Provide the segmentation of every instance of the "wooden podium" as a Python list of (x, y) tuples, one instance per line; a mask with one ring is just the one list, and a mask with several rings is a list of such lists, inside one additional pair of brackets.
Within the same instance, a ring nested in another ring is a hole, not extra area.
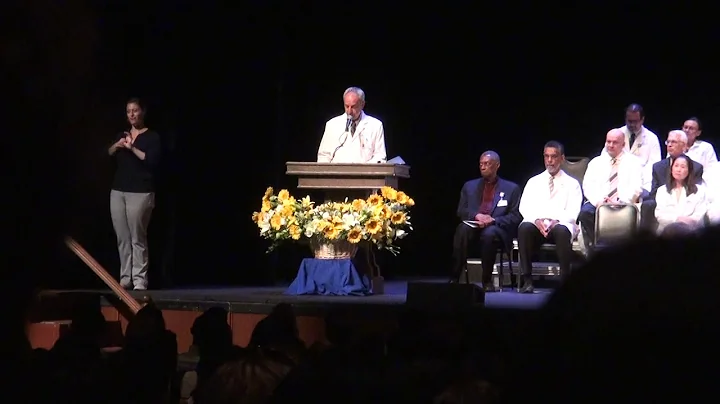
[[(321, 190), (325, 193), (325, 201), (334, 201), (341, 202), (345, 199), (366, 198), (373, 190), (377, 190), (384, 186), (388, 186), (397, 189), (400, 178), (409, 178), (410, 165), (382, 164), (358, 164), (303, 162), (286, 162), (286, 175), (298, 177), (298, 189)], [(371, 278), (373, 294), (384, 294), (384, 280), (375, 261), (372, 248), (367, 248), (364, 252), (367, 264), (366, 268)]]

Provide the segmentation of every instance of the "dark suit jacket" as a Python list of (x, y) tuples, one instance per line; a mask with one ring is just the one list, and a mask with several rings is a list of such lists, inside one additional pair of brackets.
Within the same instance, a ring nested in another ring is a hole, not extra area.
[[(494, 197), (493, 208), (490, 214), (495, 220), (495, 225), (499, 230), (501, 241), (506, 247), (509, 252), (512, 244), (512, 239), (516, 236), (518, 227), (522, 221), (522, 217), (519, 211), (519, 204), (521, 195), (521, 191), (518, 185), (512, 182), (498, 178)], [(483, 191), (484, 181), (481, 177), (467, 182), (463, 186), (457, 211), (458, 217), (462, 220), (473, 220), (479, 211)], [(507, 201), (507, 206), (498, 206), (498, 203), (501, 199), (500, 194), (503, 193), (502, 199)]]
[[(670, 158), (666, 158), (652, 165), (652, 185), (650, 195), (651, 199), (655, 199), (658, 188), (666, 184), (671, 166), (670, 165)], [(702, 183), (703, 167), (701, 164), (691, 159), (694, 169), (694, 174), (696, 178), (696, 184)]]

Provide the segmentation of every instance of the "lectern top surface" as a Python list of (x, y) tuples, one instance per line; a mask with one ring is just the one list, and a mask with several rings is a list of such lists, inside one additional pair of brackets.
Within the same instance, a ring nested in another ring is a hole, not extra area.
[(379, 164), (360, 164), (338, 163), (297, 162), (286, 162), (287, 169), (286, 174), (291, 175), (334, 176), (369, 176), (373, 177), (378, 176), (393, 176), (405, 178), (409, 178), (410, 165), (398, 165), (385, 163)]

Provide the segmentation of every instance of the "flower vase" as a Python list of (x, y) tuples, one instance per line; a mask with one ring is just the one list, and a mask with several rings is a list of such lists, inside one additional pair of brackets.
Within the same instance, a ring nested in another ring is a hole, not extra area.
[(355, 257), (359, 245), (351, 243), (346, 240), (326, 241), (312, 240), (310, 245), (316, 259), (351, 259)]

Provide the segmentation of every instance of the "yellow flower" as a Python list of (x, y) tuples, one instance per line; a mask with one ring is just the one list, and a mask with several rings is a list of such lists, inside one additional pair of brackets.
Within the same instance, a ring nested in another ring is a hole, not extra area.
[(277, 231), (278, 230), (282, 227), (282, 216), (275, 214), (270, 220), (270, 224), (273, 229)]
[(358, 227), (355, 227), (348, 232), (347, 239), (350, 243), (356, 244), (362, 240), (362, 229)]
[(410, 198), (404, 192), (400, 191), (398, 192), (397, 193), (397, 202), (404, 205), (408, 203), (408, 201)]
[(260, 214), (260, 212), (253, 212), (252, 216), (252, 220), (254, 223), (258, 223), (258, 219)]
[(259, 212), (257, 215), (256, 220), (257, 218), (256, 222), (260, 228), (262, 226), (262, 222), (264, 222), (265, 221), (267, 217), (267, 213), (265, 212)]
[(283, 205), (278, 211), (279, 214), (286, 218), (291, 216), (293, 215), (295, 211), (295, 207), (292, 205)]
[(302, 232), (301, 228), (297, 225), (293, 224), (289, 226), (288, 231), (290, 235), (293, 240), (299, 240), (302, 234)]
[(261, 212), (268, 212), (272, 207), (272, 206), (270, 201), (265, 199), (262, 202)]
[(374, 194), (367, 199), (367, 203), (372, 206), (376, 206), (381, 204), (383, 203), (383, 199), (380, 195)]
[(301, 203), (303, 208), (307, 208), (313, 205), (313, 202), (311, 201), (309, 196), (305, 196), (307, 197), (302, 198)]
[(415, 201), (411, 198), (409, 198), (406, 204), (407, 206), (411, 207), (415, 205)]
[(333, 217), (332, 220), (332, 226), (337, 229), (340, 230), (343, 228), (344, 224), (342, 218), (338, 217)]
[(274, 192), (273, 188), (272, 187), (268, 187), (265, 192), (265, 193), (263, 197), (263, 201), (267, 200)]
[(353, 210), (358, 211), (362, 210), (366, 205), (366, 201), (362, 199), (355, 199), (352, 203), (351, 205)]
[(405, 223), (406, 219), (406, 214), (403, 212), (397, 212), (393, 214), (391, 218), (391, 222), (396, 225), (400, 225)]
[(381, 219), (387, 219), (391, 217), (392, 213), (392, 212), (388, 206), (383, 204), (376, 207), (373, 211), (373, 215), (378, 218)]
[(295, 198), (291, 196), (287, 199), (282, 201), (282, 204), (285, 205), (294, 205), (296, 202)]
[(366, 222), (365, 227), (368, 232), (369, 233), (374, 235), (378, 233), (381, 229), (382, 227), (382, 222), (376, 219), (371, 219)]
[(317, 226), (318, 230), (323, 231), (327, 228), (329, 227), (333, 227), (331, 223), (327, 221), (323, 220), (319, 222)]
[(290, 198), (290, 194), (289, 193), (285, 188), (278, 193), (278, 199), (279, 201), (284, 203), (286, 201)]
[(323, 231), (323, 236), (329, 240), (335, 240), (339, 236), (340, 230), (332, 226), (327, 226)]
[(381, 193), (384, 198), (388, 200), (393, 201), (398, 197), (398, 192), (392, 188), (386, 186), (381, 188)]

